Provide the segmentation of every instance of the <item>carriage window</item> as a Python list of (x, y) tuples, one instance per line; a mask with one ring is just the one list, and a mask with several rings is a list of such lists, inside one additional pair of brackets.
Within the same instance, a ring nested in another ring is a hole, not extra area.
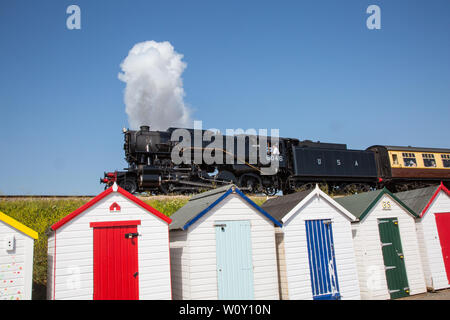
[(436, 167), (436, 162), (433, 154), (422, 154), (423, 159), (425, 168), (426, 167)]
[(446, 168), (450, 168), (450, 154), (445, 154), (441, 155), (441, 156), (443, 164), (444, 167)]
[(415, 154), (413, 153), (402, 153), (402, 155), (404, 162), (404, 166), (409, 167), (417, 167), (417, 163), (416, 161)]
[(398, 158), (399, 157), (395, 154), (392, 155), (393, 165), (399, 165)]

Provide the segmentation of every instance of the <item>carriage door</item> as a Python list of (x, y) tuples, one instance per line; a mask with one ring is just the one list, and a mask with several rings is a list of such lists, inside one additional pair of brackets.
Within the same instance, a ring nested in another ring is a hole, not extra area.
[(94, 300), (139, 300), (138, 254), (138, 239), (137, 226), (141, 221), (119, 221), (117, 222), (101, 222), (91, 223), (94, 235), (93, 242), (94, 250), (93, 254), (94, 266), (94, 273), (93, 294)]
[(443, 256), (447, 277), (449, 283), (450, 285), (450, 212), (445, 213), (439, 213), (435, 214), (437, 227)]
[(239, 299), (248, 300), (254, 299), (253, 282), (252, 248), (251, 247), (251, 230), (249, 221), (215, 221), (216, 243), (217, 274), (218, 296), (219, 299), (230, 300), (235, 300)]
[(314, 300), (336, 300), (340, 299), (339, 287), (336, 266), (334, 247), (332, 228), (332, 221), (327, 219), (328, 220), (309, 220), (305, 221), (306, 225), (306, 229), (308, 252), (312, 291)]
[(405, 266), (404, 258), (398, 224), (398, 218), (388, 218), (384, 219), (378, 219), (378, 224), (385, 269), (386, 279), (391, 299), (394, 299), (407, 296), (409, 295), (409, 286)]

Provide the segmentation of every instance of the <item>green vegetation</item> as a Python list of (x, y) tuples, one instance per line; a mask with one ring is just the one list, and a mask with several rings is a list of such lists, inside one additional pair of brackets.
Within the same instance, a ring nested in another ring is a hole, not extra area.
[[(23, 200), (14, 200), (0, 201), (0, 211), (10, 216), (39, 233), (39, 239), (35, 241), (33, 277), (34, 282), (33, 287), (33, 299), (45, 299), (46, 295), (47, 269), (47, 236), (46, 231), (55, 223), (89, 201), (89, 198), (75, 199), (45, 199), (34, 198)], [(188, 197), (174, 196), (176, 197), (155, 197), (155, 199), (143, 200), (148, 204), (159, 211), (169, 216), (179, 209), (188, 201)], [(267, 199), (264, 197), (251, 197), (259, 206)]]

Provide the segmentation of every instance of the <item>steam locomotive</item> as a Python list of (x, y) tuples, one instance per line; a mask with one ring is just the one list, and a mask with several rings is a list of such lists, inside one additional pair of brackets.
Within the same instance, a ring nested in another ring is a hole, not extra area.
[[(280, 191), (285, 194), (312, 188), (318, 183), (336, 193), (362, 192), (386, 186), (395, 191), (408, 190), (442, 182), (448, 186), (450, 179), (450, 149), (379, 146), (373, 146), (363, 150), (351, 150), (344, 144), (316, 142), (291, 138), (278, 138), (276, 144), (272, 144), (273, 138), (254, 135), (239, 135), (227, 136), (215, 135), (205, 130), (181, 129), (188, 133), (188, 139), (184, 138), (183, 144), (173, 136), (181, 128), (170, 128), (165, 131), (150, 131), (150, 126), (141, 126), (139, 131), (123, 129), (125, 158), (129, 166), (124, 171), (106, 172), (100, 182), (105, 184), (105, 188), (110, 186), (115, 182), (130, 193), (149, 192), (153, 194), (186, 193), (195, 193), (222, 185), (233, 183), (250, 193), (262, 193), (273, 195)], [(278, 165), (275, 170), (267, 172), (275, 157)], [(206, 161), (202, 157), (207, 151), (214, 161)], [(183, 154), (182, 161), (174, 161), (172, 156)], [(202, 139), (208, 134), (216, 140)], [(258, 158), (253, 156), (252, 150), (258, 150)], [(232, 148), (218, 147), (227, 145), (231, 144)], [(220, 142), (212, 147), (211, 141)], [(194, 138), (201, 137), (200, 143)], [(202, 159), (196, 162), (191, 159)]]

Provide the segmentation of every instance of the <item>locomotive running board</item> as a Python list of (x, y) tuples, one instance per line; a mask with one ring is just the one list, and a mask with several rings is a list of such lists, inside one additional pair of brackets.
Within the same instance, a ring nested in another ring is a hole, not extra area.
[[(202, 187), (214, 188), (213, 183), (209, 184), (197, 182), (187, 181), (178, 181), (170, 180), (166, 180), (162, 182), (170, 182), (178, 184), (182, 184), (189, 185), (193, 186)], [(215, 180), (214, 182), (219, 183), (224, 185), (229, 183)]]

